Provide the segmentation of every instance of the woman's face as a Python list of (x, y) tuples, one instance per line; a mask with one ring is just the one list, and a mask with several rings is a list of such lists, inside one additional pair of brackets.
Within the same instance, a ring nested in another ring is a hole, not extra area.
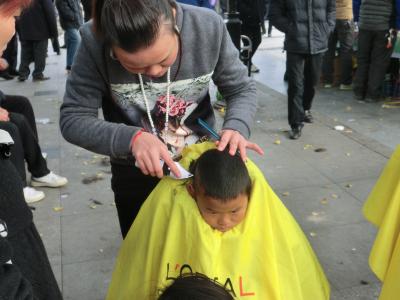
[(5, 14), (0, 7), (0, 25), (1, 23), (0, 30), (0, 57), (2, 56), (3, 52), (6, 48), (8, 43), (15, 33), (15, 18), (19, 16), (21, 12), (21, 9), (17, 9), (13, 14)]
[(112, 48), (114, 55), (124, 68), (130, 72), (137, 74), (139, 73), (151, 77), (161, 77), (166, 73), (168, 69), (175, 61), (177, 57), (179, 49), (179, 40), (177, 34), (167, 27), (170, 25), (165, 25), (161, 27), (159, 36), (151, 46), (132, 53), (123, 50), (117, 47)]

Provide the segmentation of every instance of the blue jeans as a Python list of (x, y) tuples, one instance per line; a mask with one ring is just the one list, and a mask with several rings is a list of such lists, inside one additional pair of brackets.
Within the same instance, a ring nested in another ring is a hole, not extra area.
[(72, 65), (74, 57), (80, 43), (81, 39), (78, 29), (72, 28), (65, 30), (65, 42), (67, 50), (67, 60), (66, 65), (69, 69)]

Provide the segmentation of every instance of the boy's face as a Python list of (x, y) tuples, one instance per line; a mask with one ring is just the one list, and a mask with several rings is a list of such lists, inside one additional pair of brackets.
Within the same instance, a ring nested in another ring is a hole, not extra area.
[(204, 195), (203, 189), (195, 192), (192, 185), (188, 185), (188, 190), (191, 195), (196, 201), (198, 207), (202, 216), (206, 223), (210, 225), (212, 228), (222, 232), (225, 232), (231, 229), (235, 226), (239, 224), (245, 217), (247, 209), (248, 203), (248, 196), (244, 193), (239, 195), (235, 198), (228, 200), (224, 202), (221, 200), (217, 199)]

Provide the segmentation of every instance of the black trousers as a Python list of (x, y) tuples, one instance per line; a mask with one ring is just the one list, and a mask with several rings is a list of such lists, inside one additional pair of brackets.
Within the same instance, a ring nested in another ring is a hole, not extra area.
[(23, 181), (25, 186), (27, 186), (25, 168), (25, 162), (26, 160), (29, 172), (35, 177), (41, 177), (46, 175), (50, 172), (44, 159), (38, 142), (37, 127), (36, 129), (35, 119), (32, 107), (28, 99), (21, 96), (12, 96), (6, 95), (4, 100), (2, 102), (2, 107), (10, 112), (10, 122), (0, 122), (0, 129), (6, 130), (12, 137), (14, 141), (14, 144), (11, 151), (12, 155), (10, 159), (15, 166)]
[(352, 20), (336, 20), (336, 24), (334, 32), (331, 33), (329, 40), (328, 51), (325, 53), (323, 63), (323, 76), (325, 83), (332, 84), (334, 80), (333, 76), (334, 72), (334, 61), (336, 49), (337, 42), (339, 41), (340, 45), (339, 51), (341, 72), (340, 77), (340, 84), (350, 85), (352, 82), (352, 63), (353, 43), (354, 25)]
[[(249, 37), (252, 43), (252, 50), (250, 58), (250, 63), (252, 64), (251, 60), (259, 46), (261, 42), (262, 37), (261, 34), (261, 29), (259, 25), (252, 25), (244, 24), (243, 22), (241, 29), (241, 34)], [(245, 40), (244, 42), (244, 46), (248, 46)]]
[(386, 48), (388, 31), (378, 31), (360, 30), (358, 38), (358, 50), (357, 57), (358, 65), (353, 85), (354, 92), (357, 96), (364, 97), (368, 95), (372, 98), (380, 98), (382, 95), (382, 84), (387, 70), (390, 63), (390, 59), (393, 49), (394, 48)]
[(12, 71), (12, 72), (16, 72), (17, 68), (18, 48), (18, 41), (17, 34), (15, 34), (7, 45), (7, 47), (3, 54), (2, 58), (6, 59), (9, 65), (7, 72)]
[(306, 54), (287, 52), (287, 62), (286, 69), (288, 80), (288, 121), (291, 128), (294, 128), (302, 125), (304, 118), (304, 110), (311, 110), (312, 103), (319, 80), (323, 54)]
[(32, 73), (32, 77), (41, 77), (45, 68), (48, 43), (47, 38), (46, 40), (36, 41), (21, 41), (21, 62), (19, 68), (19, 73), (21, 77), (27, 78), (30, 74), (30, 70), (29, 66), (31, 62), (34, 62), (34, 70)]
[(123, 238), (126, 236), (143, 203), (159, 181), (158, 177), (147, 176), (142, 173), (140, 169), (134, 166), (121, 165), (112, 163), (111, 166), (112, 175), (111, 184), (115, 199), (121, 231)]

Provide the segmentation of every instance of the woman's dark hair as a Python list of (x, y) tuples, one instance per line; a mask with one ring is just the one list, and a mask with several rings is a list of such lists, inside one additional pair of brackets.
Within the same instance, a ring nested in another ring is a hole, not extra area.
[(149, 46), (157, 39), (161, 24), (170, 24), (171, 28), (171, 32), (175, 32), (175, 19), (173, 13), (173, 8), (177, 8), (174, 0), (94, 0), (94, 11), (93, 15), (94, 25), (96, 33), (104, 39), (107, 44), (116, 46), (128, 52), (132, 52)]
[(189, 170), (193, 175), (193, 185), (196, 192), (197, 192), (203, 189), (205, 195), (217, 199), (225, 201), (235, 198), (241, 194), (247, 194), (250, 198), (251, 188), (251, 180), (245, 164), (239, 155), (230, 155), (228, 150), (220, 151), (216, 149), (212, 149), (205, 152), (195, 161), (191, 163)]
[(221, 285), (213, 281), (206, 276), (199, 273), (194, 274), (188, 273), (190, 274), (183, 274), (179, 277), (175, 279), (174, 283), (167, 287), (159, 298), (159, 300), (235, 300), (230, 293)]

